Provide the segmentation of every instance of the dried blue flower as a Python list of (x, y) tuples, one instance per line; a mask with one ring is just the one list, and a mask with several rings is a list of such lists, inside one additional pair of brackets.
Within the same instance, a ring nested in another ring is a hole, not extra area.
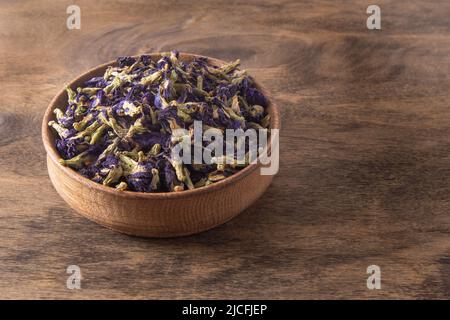
[(181, 61), (178, 51), (172, 51), (153, 61), (147, 54), (139, 57), (121, 57), (117, 59), (117, 67), (109, 66), (103, 76), (89, 79), (79, 89), (66, 88), (68, 98), (65, 110), (55, 109), (55, 120), (48, 122), (56, 134), (55, 145), (62, 158), (60, 163), (71, 167), (92, 181), (121, 190), (149, 192), (179, 191), (201, 187), (222, 180), (246, 165), (226, 164), (217, 159), (217, 163), (185, 165), (170, 158), (174, 143), (183, 137), (174, 135), (174, 129), (193, 130), (193, 121), (198, 120), (203, 122), (203, 129), (214, 129), (222, 132), (227, 129), (269, 128), (270, 118), (266, 111), (267, 99), (253, 84), (253, 80), (242, 70), (238, 70), (239, 60), (220, 67), (212, 66), (206, 58), (201, 57), (189, 62)]
[(267, 107), (267, 100), (266, 98), (258, 89), (249, 87), (251, 88), (249, 88), (247, 89), (245, 94), (246, 94), (247, 103), (251, 105), (260, 105), (264, 107)]

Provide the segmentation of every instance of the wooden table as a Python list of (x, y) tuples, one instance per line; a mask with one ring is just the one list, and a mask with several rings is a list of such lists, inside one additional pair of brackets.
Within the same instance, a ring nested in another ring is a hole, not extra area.
[[(66, 9), (73, 1), (16, 1), (0, 3), (0, 298), (271, 298), (276, 299), (333, 298), (450, 298), (450, 30), (449, 25), (450, 5), (449, 1), (376, 1), (381, 8), (381, 30), (367, 30), (367, 6), (375, 1), (238, 1), (234, 2), (180, 1), (77, 1), (81, 9), (81, 30), (68, 30)], [(40, 123), (48, 102), (65, 83), (87, 69), (116, 57), (171, 49), (202, 54), (228, 60), (241, 58), (243, 66), (272, 92), (282, 109), (281, 169), (266, 194), (250, 208), (229, 223), (199, 235), (175, 239), (139, 239), (115, 233), (86, 220), (69, 208), (53, 189), (46, 172), (45, 155), (40, 136)], [(80, 290), (66, 289), (68, 265), (79, 265), (83, 276)], [(377, 264), (381, 269), (381, 290), (368, 290), (366, 267)]]

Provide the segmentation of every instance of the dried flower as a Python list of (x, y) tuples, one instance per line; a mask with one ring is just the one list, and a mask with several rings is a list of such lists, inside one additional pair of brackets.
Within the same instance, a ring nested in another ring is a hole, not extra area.
[[(252, 78), (244, 71), (238, 69), (240, 60), (218, 67), (211, 65), (206, 58), (197, 58), (188, 63), (180, 60), (178, 52), (174, 51), (162, 55), (156, 62), (148, 56), (117, 58), (117, 67), (109, 66), (103, 76), (89, 79), (82, 88), (66, 88), (68, 98), (65, 112), (58, 108), (54, 110), (55, 120), (48, 122), (57, 134), (56, 147), (62, 158), (61, 163), (74, 169), (84, 176), (98, 183), (121, 190), (152, 192), (180, 191), (202, 187), (222, 180), (245, 167), (249, 163), (239, 164), (234, 158), (214, 157), (212, 164), (185, 164), (170, 158), (174, 145), (179, 142), (192, 140), (194, 121), (203, 121), (202, 131), (222, 133), (227, 129), (269, 128), (270, 118), (266, 111), (267, 101), (263, 94), (255, 87)], [(186, 131), (179, 134), (178, 129)]]

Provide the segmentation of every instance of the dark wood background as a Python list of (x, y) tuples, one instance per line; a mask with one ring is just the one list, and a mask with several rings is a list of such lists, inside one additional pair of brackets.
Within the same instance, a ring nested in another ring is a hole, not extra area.
[[(450, 1), (141, 1), (1, 1), (0, 9), (0, 298), (263, 298), (286, 299), (311, 298), (450, 298), (450, 292)], [(52, 187), (46, 172), (45, 155), (40, 136), (40, 123), (47, 104), (64, 84), (85, 70), (121, 55), (137, 54), (170, 49), (202, 54), (228, 60), (241, 58), (243, 66), (272, 92), (282, 110), (281, 169), (266, 194), (250, 208), (225, 225), (199, 235), (177, 239), (153, 240), (134, 238), (109, 231), (79, 216), (65, 204)], [(376, 2), (382, 9), (382, 30), (372, 32), (366, 28), (366, 7)], [(71, 264), (80, 265), (83, 277), (81, 290), (68, 290), (66, 268)], [(380, 265), (382, 274), (382, 290), (368, 290), (366, 268), (371, 264)], [(81, 30), (67, 30), (66, 7), (75, 3), (81, 7)]]

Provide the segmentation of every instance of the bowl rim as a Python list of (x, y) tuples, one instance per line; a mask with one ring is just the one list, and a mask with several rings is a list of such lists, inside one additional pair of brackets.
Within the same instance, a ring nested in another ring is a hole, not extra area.
[[(261, 167), (261, 163), (250, 164), (238, 172), (222, 180), (209, 185), (189, 190), (184, 190), (180, 192), (164, 192), (150, 193), (125, 190), (121, 191), (114, 188), (97, 183), (83, 176), (71, 168), (61, 165), (58, 160), (62, 158), (56, 149), (52, 134), (48, 123), (53, 116), (53, 111), (56, 107), (56, 101), (67, 92), (62, 88), (52, 99), (47, 107), (43, 118), (41, 131), (42, 133), (42, 140), (48, 157), (63, 173), (90, 188), (116, 196), (127, 198), (169, 199), (176, 198), (183, 198), (201, 194), (220, 190), (237, 181), (242, 179)], [(268, 92), (254, 79), (256, 87), (264, 94), (268, 101), (268, 107), (271, 118), (270, 125), (271, 129), (280, 129), (280, 116), (279, 109)], [(84, 77), (93, 76), (109, 66), (118, 64), (116, 60), (113, 60), (94, 67), (72, 79), (68, 84), (71, 88)], [(217, 65), (225, 64), (226, 62), (222, 60), (202, 55), (180, 52), (181, 59), (188, 57), (193, 58), (206, 58), (210, 62)], [(153, 59), (161, 57), (164, 52), (153, 52), (149, 53), (131, 56), (134, 58), (144, 55), (148, 55)], [(267, 147), (270, 152), (271, 149), (271, 140), (269, 139)]]

